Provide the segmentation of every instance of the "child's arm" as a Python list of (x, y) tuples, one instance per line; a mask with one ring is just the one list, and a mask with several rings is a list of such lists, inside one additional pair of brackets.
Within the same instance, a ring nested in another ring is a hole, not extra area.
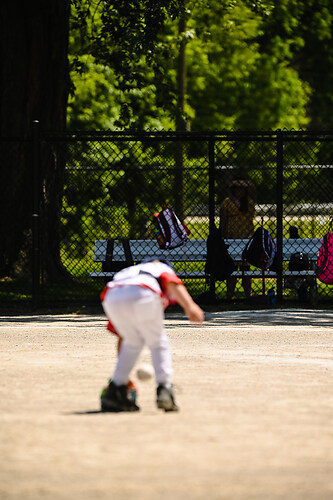
[(183, 309), (189, 320), (195, 322), (202, 323), (204, 320), (204, 311), (195, 303), (183, 284), (179, 284), (171, 282), (166, 284), (166, 286), (168, 295), (175, 299)]

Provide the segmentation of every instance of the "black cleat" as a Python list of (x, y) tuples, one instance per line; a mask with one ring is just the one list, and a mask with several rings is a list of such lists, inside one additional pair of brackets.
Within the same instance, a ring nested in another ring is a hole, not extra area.
[(179, 408), (175, 402), (175, 400), (172, 388), (168, 388), (163, 384), (159, 384), (157, 388), (157, 397), (156, 401), (157, 405), (158, 408), (163, 409), (167, 412), (170, 411), (177, 411), (180, 409)]
[(123, 385), (117, 386), (112, 380), (107, 387), (103, 390), (100, 396), (101, 406), (101, 410), (105, 412), (126, 412), (139, 411), (140, 409), (132, 398), (130, 398), (128, 392), (127, 385)]

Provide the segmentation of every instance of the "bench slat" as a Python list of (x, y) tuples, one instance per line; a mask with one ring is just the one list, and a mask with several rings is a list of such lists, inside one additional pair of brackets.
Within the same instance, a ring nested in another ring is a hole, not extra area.
[[(191, 239), (186, 241), (184, 245), (170, 250), (166, 250), (160, 249), (156, 240), (130, 240), (130, 246), (133, 259), (135, 263), (140, 262), (147, 256), (152, 256), (168, 258), (172, 262), (185, 262), (185, 269), (181, 270), (177, 270), (177, 275), (182, 279), (202, 279), (207, 277), (203, 271), (188, 271), (186, 268), (186, 262), (205, 262), (207, 254), (207, 241), (204, 239)], [(302, 252), (307, 254), (309, 259), (313, 264), (317, 261), (317, 257), (322, 241), (320, 238), (314, 239), (307, 238), (303, 239), (283, 239), (283, 261), (289, 261), (292, 254), (298, 252)], [(248, 239), (225, 239), (229, 253), (235, 261), (241, 261), (242, 257), (242, 253)], [(103, 262), (106, 260), (107, 240), (95, 240), (94, 257), (94, 262)], [(113, 259), (116, 262), (126, 261), (124, 250), (121, 240), (114, 240)], [(304, 271), (283, 271), (283, 278), (293, 277), (310, 276), (316, 277), (313, 269)], [(116, 272), (97, 272), (90, 272), (90, 276), (95, 278), (112, 278)], [(246, 270), (244, 275), (254, 278), (262, 278), (261, 270)], [(272, 271), (265, 271), (265, 277), (270, 278), (276, 278), (276, 273)], [(242, 271), (238, 271), (233, 272), (233, 276), (238, 277), (242, 277)]]
[[(130, 248), (134, 262), (141, 261), (146, 257), (150, 255), (152, 256), (168, 258), (171, 261), (180, 261), (184, 262), (193, 261), (204, 261), (206, 258), (206, 240), (189, 240), (182, 246), (169, 250), (160, 249), (156, 240), (130, 240)], [(107, 240), (96, 240), (95, 243), (94, 262), (104, 262), (106, 258)], [(115, 240), (113, 252), (113, 261), (124, 261), (126, 260), (123, 246), (120, 240)]]
[[(130, 240), (130, 246), (134, 262), (143, 260), (146, 256), (150, 255), (167, 258), (171, 261), (192, 262), (205, 260), (207, 253), (207, 242), (203, 239), (193, 239), (188, 241), (183, 245), (174, 249), (168, 250), (160, 249), (156, 240)], [(292, 254), (298, 252), (302, 252), (307, 254), (310, 260), (316, 260), (322, 241), (321, 239), (283, 239), (283, 261), (289, 261)], [(246, 239), (233, 239), (235, 240), (226, 239), (225, 241), (228, 246), (229, 253), (234, 260), (241, 260), (243, 250), (248, 240)], [(95, 240), (94, 262), (104, 262), (106, 258), (107, 240)], [(113, 258), (114, 261), (126, 261), (123, 247), (120, 240), (115, 240)]]

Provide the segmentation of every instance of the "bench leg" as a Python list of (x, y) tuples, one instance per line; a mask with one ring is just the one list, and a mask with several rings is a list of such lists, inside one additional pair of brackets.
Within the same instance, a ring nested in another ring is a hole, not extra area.
[(318, 303), (318, 293), (317, 282), (315, 278), (313, 282), (310, 286), (309, 289), (309, 299), (310, 303), (312, 306), (316, 306)]

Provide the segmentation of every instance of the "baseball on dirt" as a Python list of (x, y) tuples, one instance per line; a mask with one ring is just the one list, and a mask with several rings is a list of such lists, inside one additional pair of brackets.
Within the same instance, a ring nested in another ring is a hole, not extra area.
[(136, 373), (139, 380), (145, 381), (150, 379), (152, 378), (154, 374), (154, 370), (151, 364), (145, 363), (146, 364), (141, 364), (137, 369)]

